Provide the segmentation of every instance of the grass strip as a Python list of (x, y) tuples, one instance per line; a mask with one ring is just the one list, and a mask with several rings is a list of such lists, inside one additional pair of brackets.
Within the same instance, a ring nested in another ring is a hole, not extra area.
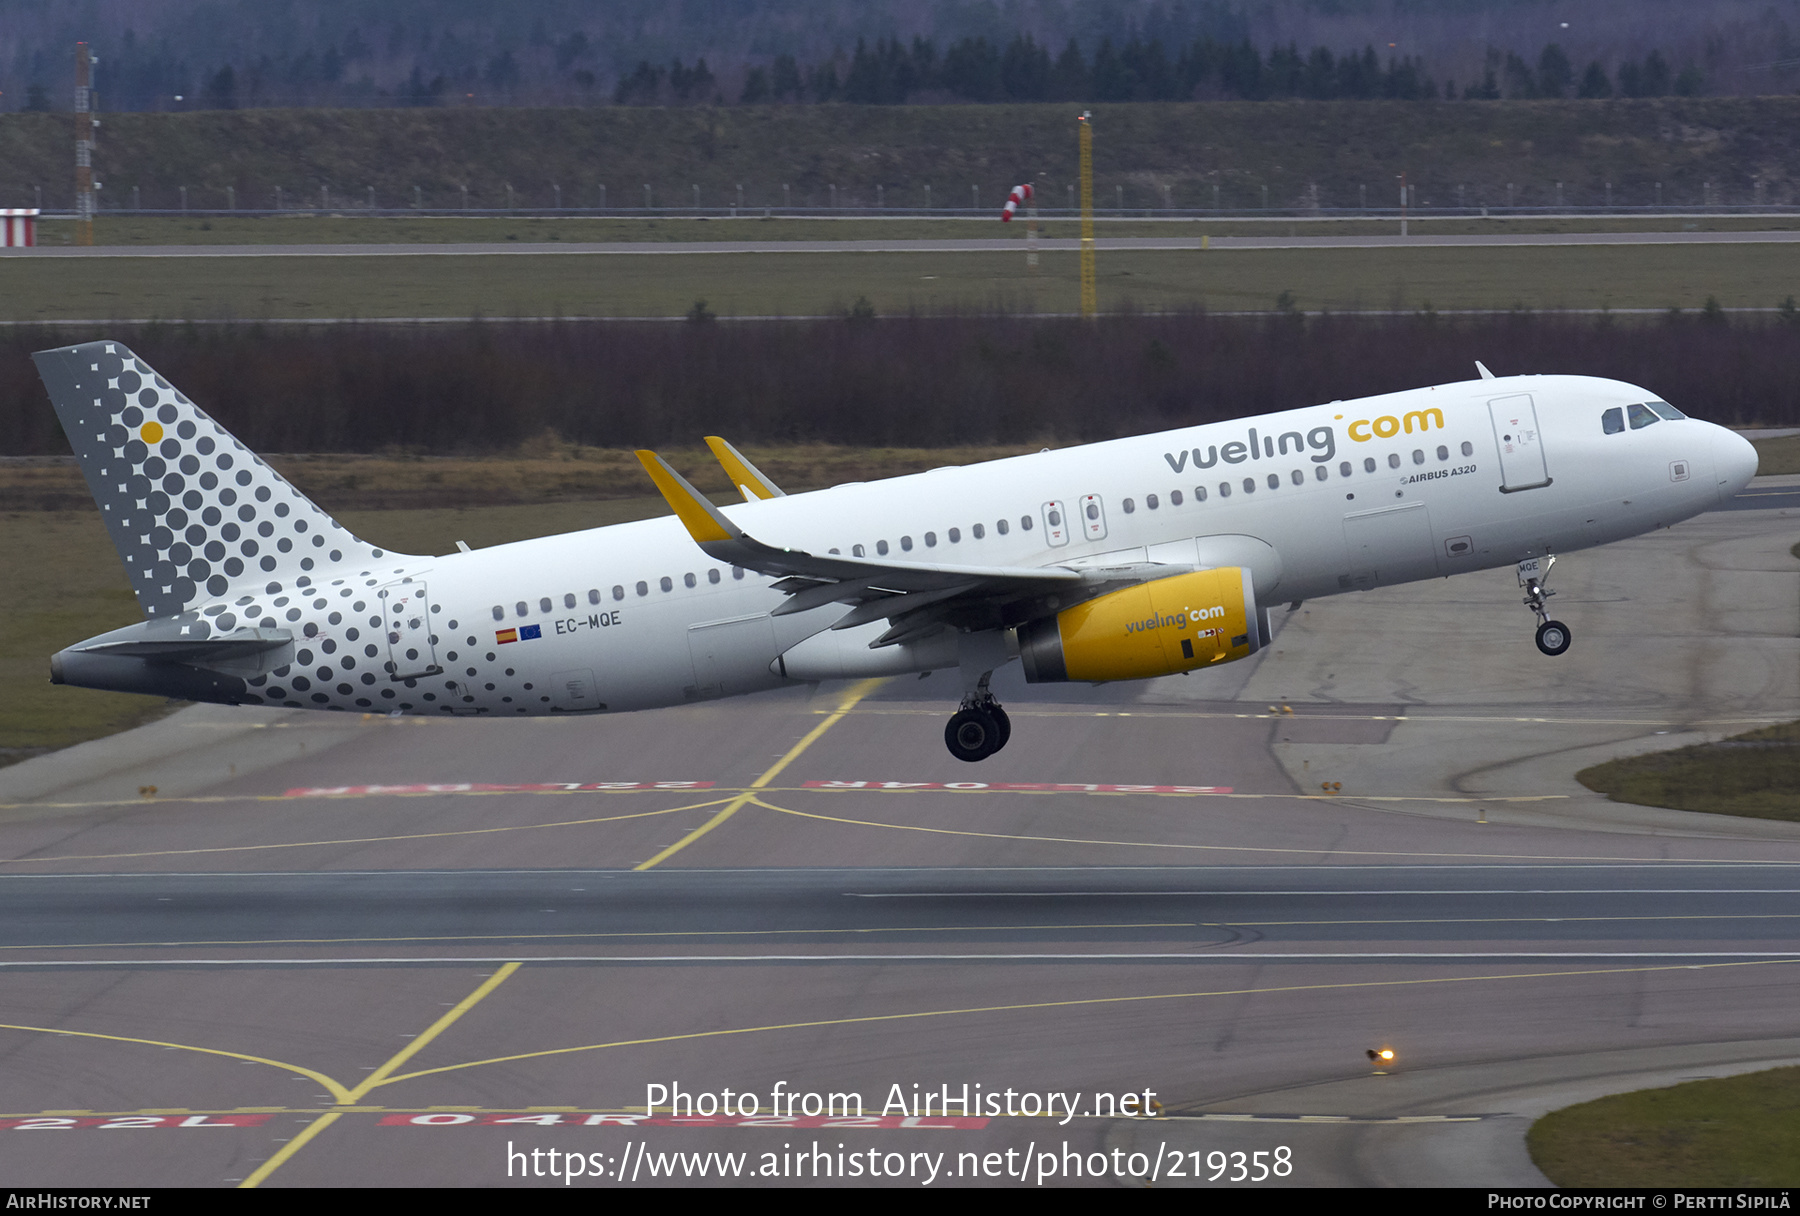
[(1791, 1067), (1611, 1096), (1551, 1113), (1533, 1124), (1526, 1141), (1536, 1166), (1562, 1187), (1791, 1187), (1800, 1183), (1800, 1068)]
[(1800, 721), (1759, 729), (1721, 741), (1615, 760), (1580, 771), (1575, 778), (1588, 788), (1605, 794), (1612, 801), (1701, 812), (1800, 822)]
[[(1078, 254), (1046, 251), (1031, 273), (1022, 252), (587, 254), (489, 256), (337, 257), (0, 259), (0, 320), (116, 319), (223, 320), (426, 317), (685, 316), (701, 301), (717, 316), (843, 316), (864, 300), (880, 315), (919, 313), (1073, 313), (1078, 311)], [(1462, 309), (1698, 309), (1710, 299), (1727, 308), (1779, 306), (1800, 279), (1800, 244), (1786, 245), (1371, 248), (1104, 252), (1098, 260), (1099, 307), (1104, 311), (1269, 311), (1278, 306), (1331, 311)]]

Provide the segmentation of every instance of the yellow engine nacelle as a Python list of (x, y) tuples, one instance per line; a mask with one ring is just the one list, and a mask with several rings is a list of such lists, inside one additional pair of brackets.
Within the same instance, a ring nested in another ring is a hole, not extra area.
[(1023, 669), (1028, 682), (1103, 681), (1147, 678), (1185, 672), (1245, 657), (1260, 649), (1253, 584), (1248, 568), (1227, 567), (1163, 578), (1101, 596), (1021, 627), (1017, 630)]

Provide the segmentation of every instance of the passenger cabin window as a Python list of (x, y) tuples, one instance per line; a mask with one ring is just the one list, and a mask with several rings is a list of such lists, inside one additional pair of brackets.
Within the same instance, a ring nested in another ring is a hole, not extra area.
[[(1034, 525), (1032, 518), (1028, 515), (1021, 517), (1021, 528), (1025, 531), (1031, 531)], [(1060, 521), (1054, 517), (1051, 522), (1055, 524)], [(1001, 524), (1002, 531), (1005, 531), (1004, 520)]]
[(924, 541), (927, 547), (935, 547), (937, 544), (937, 535), (933, 532), (929, 531), (924, 534)]
[(622, 601), (625, 597), (625, 590), (623, 585), (615, 585), (612, 589), (612, 596), (615, 601)]
[[(1134, 500), (1128, 497), (1122, 500), (1122, 509), (1125, 514), (1132, 514), (1135, 510), (1135, 505)], [(1090, 518), (1097, 518), (1098, 513), (1097, 508), (1090, 505), (1088, 512)]]
[(913, 540), (909, 535), (901, 536), (900, 542), (902, 550), (909, 552), (913, 549)]
[(888, 541), (881, 540), (876, 543), (876, 551), (878, 555), (885, 556), (889, 550)]
[(520, 617), (528, 616), (529, 610), (528, 604), (523, 601), (518, 601), (515, 606), (516, 615)]
[[(953, 527), (947, 530), (947, 536), (951, 544), (959, 543), (961, 538), (960, 529)], [(928, 543), (934, 543), (929, 533), (927, 536)]]
[(1468, 441), (1463, 441), (1460, 446), (1461, 454), (1465, 457), (1473, 456), (1474, 452), (1474, 448), (1472, 443)]
[(659, 586), (661, 590), (666, 593), (671, 591), (673, 586), (672, 578), (664, 576), (659, 579)]
[(1399, 468), (1401, 465), (1401, 459), (1398, 453), (1390, 453), (1388, 457), (1388, 463), (1390, 468)]
[(1183, 503), (1183, 497), (1182, 492), (1178, 490), (1170, 491), (1170, 502), (1172, 506), (1180, 507)]
[(1426, 457), (1425, 452), (1421, 449), (1415, 449), (1412, 455), (1414, 464), (1416, 465), (1425, 463)]
[(718, 584), (721, 580), (720, 573), (716, 567), (708, 570), (708, 580), (710, 584)]
[(696, 575), (690, 572), (683, 575), (683, 580), (685, 588), (694, 589), (697, 585), (697, 580)]
[(1150, 510), (1157, 510), (1159, 506), (1158, 496), (1154, 493), (1146, 495), (1146, 507)]
[(1448, 447), (1440, 444), (1437, 448), (1437, 458), (1441, 461), (1447, 461), (1450, 455)]
[(1659, 421), (1658, 416), (1646, 406), (1641, 404), (1633, 403), (1627, 407), (1627, 411), (1630, 428), (1634, 430), (1646, 427)]
[(492, 610), (493, 619), (496, 621), (502, 621), (504, 618), (504, 611), (503, 607), (499, 605), (495, 605)]
[(648, 595), (648, 584), (644, 581), (638, 581), (635, 587), (636, 592), (640, 597)]
[(1609, 434), (1622, 433), (1625, 429), (1623, 409), (1618, 406), (1605, 410), (1602, 416), (1603, 434)]
[(549, 597), (542, 597), (539, 602), (540, 606), (540, 611), (547, 614), (551, 612), (553, 608), (552, 602)]
[(1196, 486), (1194, 489), (1194, 495), (1196, 502), (1204, 502), (1207, 497), (1207, 490), (1205, 486)]
[(1364, 468), (1366, 473), (1372, 473), (1376, 471), (1377, 467), (1377, 461), (1372, 457), (1368, 457), (1364, 459)]
[(565, 593), (563, 598), (565, 608), (572, 609), (576, 607), (577, 599), (573, 593)]
[(978, 540), (984, 538), (985, 534), (985, 529), (983, 524), (978, 523), (973, 525), (971, 530), (973, 538)]
[(860, 544), (852, 546), (852, 555), (856, 557), (861, 558), (865, 556), (865, 547)]
[[(996, 527), (998, 534), (1003, 536), (1009, 533), (1009, 524), (1006, 519), (997, 520)], [(1030, 524), (1027, 516), (1026, 524)]]
[(602, 597), (601, 592), (597, 589), (591, 589), (587, 592), (588, 602), (592, 605), (599, 605), (602, 601)]
[(1231, 487), (1229, 482), (1220, 482), (1218, 489), (1219, 498), (1228, 498), (1231, 493)]

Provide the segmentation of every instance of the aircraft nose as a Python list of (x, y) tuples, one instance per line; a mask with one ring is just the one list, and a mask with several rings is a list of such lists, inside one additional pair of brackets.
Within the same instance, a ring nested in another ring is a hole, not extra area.
[(1758, 471), (1758, 455), (1751, 443), (1742, 436), (1723, 427), (1716, 427), (1712, 445), (1719, 500), (1722, 504), (1744, 489)]

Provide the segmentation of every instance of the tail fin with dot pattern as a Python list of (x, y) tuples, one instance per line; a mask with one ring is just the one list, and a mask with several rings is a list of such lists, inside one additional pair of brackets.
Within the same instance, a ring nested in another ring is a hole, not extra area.
[(33, 358), (147, 618), (164, 619), (246, 593), (261, 593), (272, 583), (306, 587), (325, 572), (390, 556), (353, 536), (120, 342), (99, 341), (36, 353)]

